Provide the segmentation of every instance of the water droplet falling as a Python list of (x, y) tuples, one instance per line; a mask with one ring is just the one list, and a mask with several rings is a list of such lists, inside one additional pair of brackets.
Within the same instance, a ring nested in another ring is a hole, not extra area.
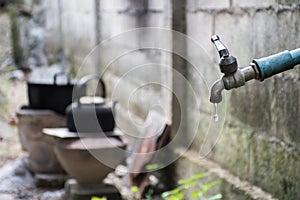
[(213, 120), (216, 122), (220, 121), (219, 120), (219, 118), (217, 108), (218, 107), (217, 103), (214, 103), (214, 111)]

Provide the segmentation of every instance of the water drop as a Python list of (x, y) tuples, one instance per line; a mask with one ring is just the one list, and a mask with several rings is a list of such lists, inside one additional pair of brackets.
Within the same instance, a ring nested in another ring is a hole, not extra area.
[(217, 108), (217, 103), (214, 103), (214, 112), (213, 119), (216, 123), (217, 121), (218, 123), (219, 119)]

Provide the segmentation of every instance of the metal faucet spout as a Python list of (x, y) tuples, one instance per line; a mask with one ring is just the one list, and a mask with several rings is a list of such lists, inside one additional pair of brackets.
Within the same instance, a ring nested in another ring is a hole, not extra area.
[(220, 103), (222, 100), (222, 94), (221, 94), (222, 92), (225, 88), (224, 83), (222, 78), (218, 80), (216, 81), (215, 81), (211, 88), (210, 95), (210, 102), (213, 103)]

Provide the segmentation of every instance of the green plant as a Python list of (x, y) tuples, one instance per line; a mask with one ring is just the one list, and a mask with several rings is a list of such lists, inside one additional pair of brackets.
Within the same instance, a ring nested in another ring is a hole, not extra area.
[(139, 190), (140, 189), (136, 186), (132, 186), (131, 189), (131, 190), (133, 193), (137, 193)]
[(165, 167), (165, 165), (161, 164), (149, 164), (145, 166), (145, 169), (148, 170), (155, 171), (153, 170), (158, 170)]
[(96, 197), (92, 197), (91, 200), (107, 200), (107, 198), (105, 197), (100, 197), (102, 198)]
[(152, 195), (153, 197), (154, 192), (153, 188), (149, 188), (145, 195), (146, 199), (147, 200), (152, 200)]
[(192, 192), (190, 198), (191, 199), (212, 200), (221, 199), (223, 195), (219, 194), (215, 194), (210, 196), (207, 196), (207, 192), (213, 187), (218, 184), (219, 184), (219, 181), (215, 181), (210, 183), (205, 184), (201, 184), (198, 180), (209, 175), (208, 173), (203, 173), (199, 174), (195, 174), (190, 178), (179, 180), (178, 183), (179, 186), (172, 190), (162, 193), (161, 197), (165, 200), (179, 200), (188, 199), (186, 196), (187, 191), (191, 191)]

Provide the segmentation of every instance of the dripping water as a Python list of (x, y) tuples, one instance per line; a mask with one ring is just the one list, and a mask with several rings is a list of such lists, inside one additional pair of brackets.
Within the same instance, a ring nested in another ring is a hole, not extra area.
[(217, 103), (214, 103), (214, 111), (213, 120), (216, 122), (220, 121), (219, 120), (218, 112), (217, 107), (218, 107)]

